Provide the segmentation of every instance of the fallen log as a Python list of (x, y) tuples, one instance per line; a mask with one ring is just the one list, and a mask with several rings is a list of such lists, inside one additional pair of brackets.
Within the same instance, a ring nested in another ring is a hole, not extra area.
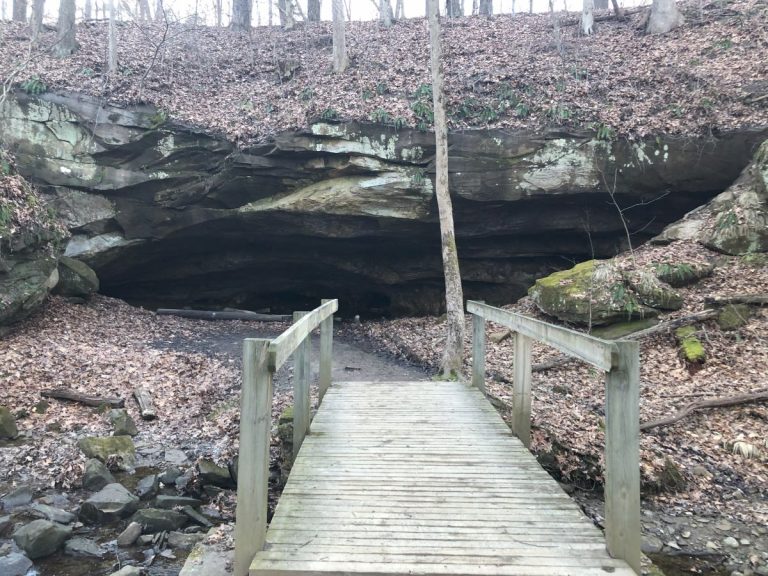
[(151, 395), (149, 391), (143, 388), (137, 388), (133, 390), (133, 395), (138, 403), (142, 419), (147, 420), (152, 420), (156, 418), (156, 414)]
[(710, 307), (722, 307), (733, 304), (742, 304), (758, 306), (763, 306), (768, 305), (768, 295), (762, 294), (743, 294), (739, 295), (718, 297), (705, 297), (705, 306)]
[(640, 426), (640, 431), (645, 431), (654, 428), (673, 424), (695, 411), (703, 409), (712, 408), (727, 407), (744, 404), (768, 400), (768, 389), (763, 389), (749, 394), (724, 397), (708, 400), (703, 400), (692, 402), (676, 413), (671, 416), (643, 423)]
[(170, 315), (185, 318), (211, 320), (241, 320), (271, 322), (285, 322), (293, 320), (291, 315), (264, 314), (242, 310), (238, 311), (215, 311), (197, 310), (175, 309), (161, 309), (156, 310), (156, 315)]
[(40, 394), (44, 397), (71, 401), (94, 407), (107, 406), (111, 408), (123, 408), (125, 403), (124, 399), (117, 397), (108, 397), (94, 396), (81, 393), (71, 389), (62, 388), (56, 389), (47, 389), (41, 390)]

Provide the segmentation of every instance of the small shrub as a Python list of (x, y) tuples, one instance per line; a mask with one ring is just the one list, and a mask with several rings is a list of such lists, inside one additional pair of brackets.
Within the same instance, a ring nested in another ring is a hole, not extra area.
[(320, 116), (322, 120), (337, 120), (339, 116), (338, 112), (333, 108), (327, 108), (323, 110)]
[(610, 126), (605, 124), (596, 124), (592, 126), (596, 132), (596, 138), (599, 140), (612, 141), (615, 137), (615, 133), (614, 129)]
[(433, 96), (432, 92), (432, 88), (431, 84), (421, 84), (416, 90), (413, 96), (415, 100), (427, 99), (431, 100)]
[(314, 96), (314, 92), (312, 88), (309, 87), (305, 87), (299, 94), (299, 99), (302, 101), (310, 101)]
[(389, 124), (392, 120), (391, 116), (388, 112), (384, 110), (379, 108), (374, 111), (371, 115), (371, 120), (375, 123), (385, 124)]
[(520, 118), (524, 118), (530, 116), (530, 109), (528, 105), (523, 102), (519, 102), (515, 108), (515, 114)]
[(38, 95), (47, 91), (47, 85), (38, 77), (34, 77), (22, 83), (21, 83), (20, 87), (22, 91), (32, 95)]
[(363, 89), (361, 96), (363, 100), (363, 101), (367, 101), (373, 98), (374, 94), (371, 90), (367, 89)]
[(377, 95), (381, 96), (385, 94), (389, 93), (389, 89), (386, 83), (382, 82), (380, 82), (376, 84), (375, 90)]

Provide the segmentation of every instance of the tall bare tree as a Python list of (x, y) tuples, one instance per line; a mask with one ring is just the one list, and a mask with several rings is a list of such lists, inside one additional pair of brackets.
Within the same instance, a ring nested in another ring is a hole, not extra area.
[(480, 0), (479, 7), (479, 14), (482, 15), (489, 16), (493, 15), (493, 4), (492, 0)]
[(149, 0), (139, 0), (139, 20), (145, 22), (151, 20), (151, 12), (149, 2)]
[(278, 0), (278, 8), (281, 25), (284, 29), (289, 30), (293, 28), (295, 24), (294, 9), (293, 0)]
[(394, 17), (390, 0), (379, 0), (378, 2), (379, 20), (383, 23), (385, 27), (391, 26)]
[(233, 9), (230, 27), (234, 30), (239, 31), (250, 31), (251, 27), (251, 0), (233, 0)]
[(307, 5), (307, 21), (319, 22), (321, 14), (321, 0), (308, 0)]
[(156, 0), (155, 7), (155, 22), (159, 22), (166, 19), (166, 14), (164, 6), (163, 0)]
[(396, 2), (395, 15), (395, 19), (397, 20), (405, 18), (404, 9), (404, 4), (403, 0), (397, 0)]
[(44, 11), (44, 0), (33, 0), (32, 10), (31, 27), (32, 39), (33, 43), (37, 43), (42, 30)]
[[(454, 17), (463, 16), (463, 0), (446, 0), (445, 4), (446, 10), (446, 15), (449, 17)], [(430, 0), (427, 0), (428, 5)]]
[(13, 8), (12, 15), (14, 21), (22, 22), (26, 22), (27, 4), (27, 0), (13, 0)]
[(57, 26), (57, 40), (53, 50), (54, 54), (59, 57), (63, 57), (71, 55), (77, 50), (78, 46), (76, 39), (76, 24), (75, 20), (76, 12), (75, 0), (60, 0), (59, 11)]
[(222, 26), (223, 18), (223, 0), (215, 0), (215, 6), (216, 26), (220, 28)]
[(677, 7), (675, 0), (653, 0), (649, 19), (647, 25), (646, 32), (650, 34), (663, 34), (668, 32), (684, 23), (684, 19)]
[(107, 67), (109, 76), (113, 77), (117, 74), (118, 68), (117, 40), (116, 25), (115, 0), (107, 0), (109, 13), (108, 36)]
[(581, 30), (584, 35), (590, 35), (593, 33), (594, 21), (594, 0), (583, 0), (583, 7), (581, 21)]
[(345, 24), (343, 0), (332, 0), (333, 30), (333, 66), (334, 72), (339, 73), (343, 72), (348, 67), (348, 58), (346, 48)]
[(435, 164), (436, 171), (435, 192), (438, 205), (445, 286), (447, 321), (447, 335), (442, 364), (443, 375), (447, 377), (459, 376), (462, 370), (464, 334), (463, 292), (455, 237), (451, 197), (449, 191), (447, 125), (444, 101), (443, 74), (441, 68), (441, 52), (440, 25), (438, 11), (438, 0), (427, 0), (431, 56), (431, 64), (435, 135), (436, 141)]
[(84, 5), (83, 12), (83, 16), (85, 20), (91, 20), (92, 18), (93, 9), (92, 2), (91, 0), (85, 0)]

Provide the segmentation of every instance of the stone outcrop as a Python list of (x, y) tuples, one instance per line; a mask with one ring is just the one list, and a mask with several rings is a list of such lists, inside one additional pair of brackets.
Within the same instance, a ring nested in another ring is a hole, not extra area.
[(85, 298), (90, 296), (97, 292), (99, 288), (99, 282), (95, 272), (86, 264), (78, 260), (64, 256), (60, 256), (58, 263), (59, 282), (54, 289), (55, 294)]
[(768, 139), (758, 149), (749, 165), (744, 169), (738, 179), (724, 192), (715, 197), (712, 201), (686, 215), (684, 219), (669, 226), (657, 237), (652, 240), (656, 243), (663, 244), (678, 240), (695, 240), (713, 250), (731, 255), (738, 255), (751, 253), (768, 252)]
[[(99, 276), (101, 292), (148, 305), (292, 309), (314, 305), (322, 297), (338, 297), (347, 311), (391, 313), (437, 312), (442, 307), (442, 274), (436, 204), (432, 188), (434, 143), (433, 134), (378, 125), (318, 123), (304, 129), (278, 134), (261, 144), (242, 150), (223, 138), (172, 123), (151, 107), (102, 107), (98, 101), (72, 95), (46, 94), (39, 97), (19, 93), (8, 99), (0, 110), (0, 137), (14, 148), (20, 169), (43, 187), (72, 232), (65, 254), (89, 264)], [(703, 139), (659, 137), (637, 142), (598, 139), (593, 133), (550, 132), (477, 131), (451, 134), (449, 164), (458, 244), (466, 297), (506, 303), (523, 294), (535, 279), (562, 267), (565, 262), (613, 255), (621, 246), (625, 230), (607, 191), (612, 190), (638, 243), (727, 188), (748, 162), (755, 144), (765, 139), (768, 130), (754, 130)], [(649, 202), (666, 192), (663, 201)]]
[(72, 529), (50, 521), (40, 519), (31, 522), (18, 529), (13, 536), (15, 542), (26, 554), (32, 560), (50, 555), (56, 552), (72, 534)]

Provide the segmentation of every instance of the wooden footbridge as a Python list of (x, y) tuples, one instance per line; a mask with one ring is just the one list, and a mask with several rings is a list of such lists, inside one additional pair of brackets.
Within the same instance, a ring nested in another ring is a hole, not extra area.
[[(632, 574), (640, 572), (640, 515), (638, 443), (638, 343), (605, 341), (477, 302), (468, 302), (468, 311), (474, 315), (472, 384), (457, 382), (331, 382), (333, 314), (338, 308), (334, 299), (307, 313), (295, 313), (293, 326), (274, 340), (245, 339), (235, 557), (235, 576), (386, 575), (442, 576), (463, 575), (502, 576), (523, 575)], [(597, 528), (539, 465), (527, 448), (530, 442), (531, 377), (530, 340), (538, 339), (606, 371), (605, 534)], [(294, 353), (294, 466), (267, 530), (267, 498), (273, 373)], [(506, 326), (516, 333), (512, 432), (485, 398), (484, 389), (485, 320)], [(309, 338), (316, 327), (320, 327), (319, 409), (310, 423)]]

